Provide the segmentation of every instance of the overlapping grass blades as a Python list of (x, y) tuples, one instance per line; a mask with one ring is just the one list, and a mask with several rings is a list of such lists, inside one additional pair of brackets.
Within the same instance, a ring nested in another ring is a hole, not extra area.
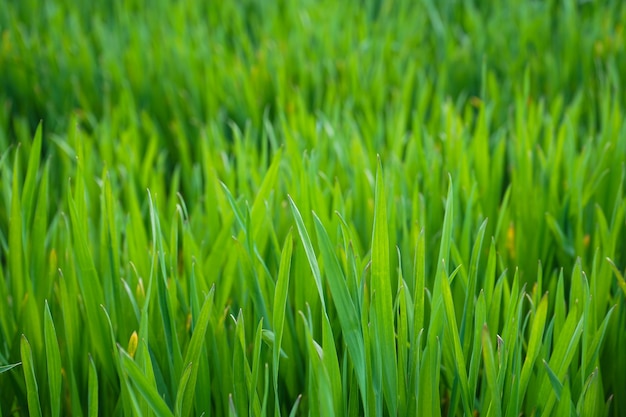
[(349, 3), (328, 1), (236, 2), (115, 1), (110, 3), (31, 0), (2, 4), (0, 16), (0, 264), (0, 414), (63, 415), (429, 415), (623, 415), (626, 411), (626, 357), (620, 353), (626, 341), (626, 197), (626, 136), (622, 74), (626, 73), (623, 2), (495, 2), (409, 1)]

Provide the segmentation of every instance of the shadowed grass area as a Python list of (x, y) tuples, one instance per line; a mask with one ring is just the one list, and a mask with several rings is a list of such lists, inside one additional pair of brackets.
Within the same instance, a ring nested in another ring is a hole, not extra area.
[(626, 357), (620, 353), (626, 341), (626, 128), (621, 74), (626, 73), (623, 25), (626, 9), (621, 2), (534, 1), (299, 1), (153, 1), (72, 2), (68, 0), (0, 2), (0, 240), (0, 415), (418, 415), (623, 415), (626, 411)]

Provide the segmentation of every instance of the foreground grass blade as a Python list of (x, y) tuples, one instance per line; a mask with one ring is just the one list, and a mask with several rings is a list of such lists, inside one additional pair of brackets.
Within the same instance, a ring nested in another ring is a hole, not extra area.
[(275, 397), (276, 414), (280, 417), (280, 401), (278, 397), (279, 389), (278, 385), (279, 377), (280, 355), (282, 343), (288, 295), (293, 245), (293, 239), (291, 231), (287, 236), (282, 250), (277, 282), (274, 296), (273, 321), (274, 341), (272, 355), (273, 385)]
[(22, 362), (27, 392), (29, 416), (40, 417), (42, 415), (39, 398), (39, 391), (35, 373), (32, 353), (30, 344), (23, 334), (21, 338), (20, 349)]
[(397, 415), (397, 370), (393, 312), (391, 290), (392, 286), (390, 272), (388, 227), (386, 210), (387, 202), (384, 192), (382, 167), (379, 159), (376, 178), (374, 226), (372, 241), (372, 291), (374, 295), (374, 309), (376, 316), (374, 336), (380, 346), (381, 353), (382, 381), (383, 389), (388, 410), (391, 415)]
[(326, 311), (326, 307), (321, 274), (315, 253), (307, 230), (301, 215), (291, 197), (288, 197), (294, 219), (308, 260), (319, 295), (323, 310)]
[(357, 376), (362, 397), (365, 405), (366, 403), (367, 393), (365, 377), (365, 348), (363, 338), (360, 329), (360, 321), (358, 313), (349, 292), (345, 278), (340, 266), (337, 258), (332, 249), (332, 245), (324, 227), (318, 217), (314, 215), (315, 226), (322, 255), (325, 264), (327, 276), (327, 280), (338, 314), (342, 330), (342, 334), (345, 339)]
[(452, 336), (456, 374), (460, 381), (463, 406), (466, 415), (471, 415), (473, 406), (470, 396), (466, 366), (463, 350), (459, 336), (451, 290), (447, 274), (441, 278), (443, 298), (449, 332)]
[(59, 348), (56, 331), (47, 301), (45, 302), (44, 323), (44, 330), (48, 376), (49, 392), (50, 396), (51, 412), (53, 416), (59, 416), (61, 411), (61, 378), (62, 374), (60, 353)]
[(1, 1), (0, 26), (0, 415), (240, 415), (453, 416), (626, 415), (626, 283), (626, 112), (624, 24), (626, 1), (554, 1), (550, 2), (400, 1), (337, 2), (333, 1), (158, 1), (143, 9), (134, 2), (26, 1)]
[(152, 409), (157, 415), (165, 417), (173, 417), (174, 415), (167, 406), (164, 400), (162, 399), (157, 390), (149, 381), (135, 362), (122, 348), (118, 346), (120, 356), (124, 370), (128, 375), (136, 388), (142, 396), (148, 403)]
[(94, 362), (91, 356), (89, 356), (88, 386), (88, 417), (95, 417), (99, 415), (99, 411), (98, 409), (99, 405), (98, 384), (98, 379), (97, 370)]
[[(196, 389), (196, 382), (199, 369), (200, 359), (200, 355), (202, 351), (202, 347), (205, 342), (205, 337), (209, 323), (210, 315), (213, 305), (214, 286), (204, 302), (199, 316), (194, 324), (194, 330), (185, 355), (184, 361), (186, 368), (183, 373), (176, 398), (177, 412), (178, 416), (186, 416), (190, 414)], [(202, 412), (208, 412), (206, 409)]]
[(486, 378), (490, 393), (491, 403), (489, 407), (494, 416), (501, 417), (502, 415), (501, 394), (497, 384), (497, 374), (495, 358), (493, 347), (491, 340), (491, 336), (486, 325), (484, 325), (482, 333), (482, 339), (483, 357), (485, 365)]
[(541, 300), (539, 305), (536, 310), (529, 338), (526, 356), (521, 372), (520, 381), (520, 392), (523, 397), (526, 390), (535, 361), (540, 351), (541, 344), (547, 315), (548, 301), (547, 294)]

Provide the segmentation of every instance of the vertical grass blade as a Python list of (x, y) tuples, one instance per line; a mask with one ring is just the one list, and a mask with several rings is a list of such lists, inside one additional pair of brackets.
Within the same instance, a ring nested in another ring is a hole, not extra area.
[(502, 417), (501, 393), (497, 383), (497, 376), (498, 372), (496, 368), (495, 356), (489, 331), (486, 325), (483, 325), (482, 338), (483, 358), (485, 366), (485, 372), (491, 400), (490, 408), (492, 409), (492, 414), (498, 417)]
[(390, 272), (389, 247), (388, 227), (386, 209), (387, 202), (384, 191), (382, 167), (379, 158), (376, 179), (375, 206), (373, 234), (372, 239), (372, 267), (371, 278), (374, 297), (374, 309), (376, 316), (376, 324), (373, 335), (380, 347), (382, 372), (382, 382), (385, 399), (390, 415), (397, 415), (397, 367), (392, 298), (391, 290), (392, 286)]
[(452, 334), (452, 339), (454, 354), (454, 362), (456, 370), (456, 375), (459, 379), (461, 387), (461, 394), (464, 412), (468, 415), (472, 414), (473, 402), (470, 396), (466, 364), (459, 336), (451, 290), (447, 275), (448, 274), (444, 274), (441, 280), (444, 305), (446, 315), (449, 334)]
[(275, 291), (273, 309), (273, 319), (274, 341), (272, 355), (273, 383), (275, 398), (276, 415), (280, 416), (280, 402), (278, 396), (279, 389), (278, 386), (279, 376), (280, 354), (282, 342), (289, 286), (291, 263), (293, 244), (293, 238), (290, 231), (286, 238), (283, 246)]
[(325, 299), (323, 290), (321, 274), (315, 253), (307, 230), (301, 215), (291, 197), (288, 197), (294, 219), (296, 223), (297, 229), (304, 247), (307, 257), (315, 282), (320, 298), (323, 310), (326, 311)]
[(526, 351), (526, 357), (521, 371), (520, 382), (520, 395), (524, 396), (534, 365), (536, 359), (539, 354), (544, 331), (547, 314), (548, 302), (548, 298), (545, 294), (535, 312), (528, 342), (528, 347)]
[(36, 379), (32, 353), (30, 344), (23, 334), (21, 338), (20, 349), (22, 362), (25, 380), (26, 382), (27, 398), (29, 415), (35, 417), (41, 417), (42, 413), (40, 405), (39, 392), (38, 385)]
[(27, 288), (27, 284), (29, 281), (26, 277), (24, 272), (22, 238), (22, 208), (20, 198), (19, 175), (19, 152), (16, 152), (15, 160), (13, 169), (10, 212), (9, 231), (9, 253), (8, 258), (11, 281), (12, 297), (14, 301), (14, 305), (19, 305), (23, 298)]
[(99, 396), (98, 389), (99, 391), (97, 370), (93, 359), (90, 354), (89, 359), (88, 384), (88, 417), (97, 417), (99, 414)]
[(61, 360), (57, 336), (54, 324), (47, 301), (45, 302), (44, 323), (44, 333), (47, 365), (48, 371), (48, 379), (51, 410), (52, 416), (59, 416), (61, 411), (60, 405), (61, 397)]
[(365, 350), (363, 338), (360, 329), (360, 321), (358, 313), (348, 289), (346, 280), (337, 258), (334, 252), (328, 235), (319, 218), (314, 214), (315, 227), (320, 247), (326, 270), (327, 280), (340, 321), (342, 332), (344, 338), (357, 375), (360, 390), (365, 404), (366, 404), (367, 392), (365, 380)]
[(202, 351), (202, 347), (205, 343), (205, 338), (213, 305), (214, 286), (204, 302), (199, 316), (195, 322), (192, 336), (185, 354), (184, 363), (186, 367), (181, 378), (176, 398), (177, 409), (179, 416), (188, 416), (191, 412), (193, 402), (193, 398), (196, 393), (196, 384), (200, 361), (200, 355)]

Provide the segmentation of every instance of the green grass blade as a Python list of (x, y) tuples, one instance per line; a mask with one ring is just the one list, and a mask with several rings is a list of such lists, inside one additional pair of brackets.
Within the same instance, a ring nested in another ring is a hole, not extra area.
[(99, 397), (98, 388), (99, 390), (97, 370), (94, 362), (90, 354), (89, 359), (88, 384), (88, 417), (97, 417), (99, 414)]
[(184, 361), (186, 367), (183, 373), (177, 394), (176, 400), (178, 415), (182, 416), (186, 416), (190, 414), (193, 403), (193, 398), (196, 392), (196, 384), (200, 361), (200, 355), (205, 341), (205, 337), (209, 323), (210, 316), (213, 306), (214, 286), (204, 301), (199, 317), (194, 323), (193, 333), (185, 354)]
[(342, 334), (345, 339), (348, 350), (357, 374), (360, 390), (365, 403), (366, 395), (367, 391), (365, 381), (365, 350), (363, 338), (360, 329), (360, 318), (352, 298), (348, 289), (346, 280), (337, 258), (333, 250), (330, 239), (320, 219), (314, 214), (314, 222), (322, 257), (326, 271), (328, 285), (341, 323)]
[(375, 295), (374, 304), (374, 309), (376, 316), (376, 326), (374, 330), (374, 336), (380, 345), (383, 386), (383, 390), (388, 410), (391, 415), (397, 415), (397, 365), (391, 288), (392, 286), (390, 272), (389, 246), (388, 227), (386, 209), (387, 202), (384, 191), (382, 167), (379, 159), (376, 178), (375, 208), (372, 244), (372, 291)]
[(34, 208), (34, 200), (37, 177), (40, 165), (42, 142), (42, 123), (40, 122), (37, 127), (36, 131), (29, 154), (27, 171), (24, 183), (22, 198), (22, 206), (24, 210), (25, 218), (28, 223), (31, 219)]
[(547, 372), (548, 377), (554, 393), (555, 393), (557, 400), (561, 400), (561, 394), (563, 390), (563, 385), (559, 379), (559, 378), (550, 367), (548, 363), (543, 359), (543, 365)]
[(526, 357), (521, 371), (520, 382), (520, 394), (525, 396), (526, 389), (537, 357), (540, 351), (547, 316), (548, 304), (548, 298), (545, 294), (534, 314), (532, 325), (528, 342), (528, 347), (526, 353)]
[(23, 363), (19, 362), (17, 363), (6, 365), (1, 365), (0, 368), (0, 374), (7, 372), (18, 366), (22, 364)]
[(321, 273), (319, 267), (315, 253), (307, 230), (301, 215), (291, 197), (289, 197), (289, 201), (294, 219), (296, 223), (297, 229), (304, 247), (305, 251), (315, 282), (319, 295), (323, 310), (326, 311), (325, 299), (323, 289)]
[(486, 378), (490, 394), (492, 411), (496, 416), (501, 417), (502, 415), (501, 393), (497, 381), (497, 376), (498, 372), (496, 368), (495, 356), (491, 339), (490, 333), (486, 325), (483, 325), (482, 340), (483, 356)]
[(30, 344), (29, 343), (24, 335), (22, 334), (20, 346), (21, 357), (26, 384), (28, 407), (29, 416), (41, 417), (42, 413), (40, 405), (39, 392), (38, 385), (36, 379), (32, 353)]
[(451, 333), (454, 352), (455, 372), (460, 381), (464, 412), (468, 415), (472, 414), (473, 402), (470, 396), (466, 364), (460, 339), (456, 319), (454, 307), (454, 303), (447, 275), (444, 273), (441, 280), (444, 305), (446, 315), (449, 334)]
[(278, 278), (275, 289), (273, 309), (273, 320), (274, 340), (272, 356), (273, 382), (277, 415), (280, 416), (280, 410), (278, 394), (278, 389), (280, 358), (280, 354), (282, 346), (282, 342), (289, 287), (291, 264), (293, 245), (293, 238), (290, 230), (287, 236), (282, 250), (278, 274)]
[(9, 229), (9, 252), (8, 257), (9, 269), (11, 280), (12, 298), (17, 306), (20, 304), (26, 292), (29, 281), (25, 274), (23, 262), (22, 231), (22, 208), (20, 200), (19, 174), (19, 152), (16, 152), (15, 160), (13, 169), (11, 199)]
[(170, 410), (154, 385), (152, 385), (129, 354), (124, 351), (119, 345), (118, 347), (121, 361), (124, 370), (128, 375), (133, 384), (142, 396), (148, 403), (152, 409), (157, 415), (165, 417), (173, 417), (174, 415)]
[(184, 414), (184, 407), (185, 405), (183, 401), (192, 372), (193, 368), (193, 362), (189, 362), (189, 363), (184, 370), (181, 376), (178, 387), (175, 404), (175, 412), (176, 416), (183, 416), (189, 414)]
[(48, 379), (51, 410), (52, 416), (59, 416), (61, 411), (61, 378), (62, 374), (60, 353), (59, 348), (56, 331), (49, 307), (48, 303), (46, 300), (44, 315), (44, 333), (46, 353), (46, 357), (48, 372)]

